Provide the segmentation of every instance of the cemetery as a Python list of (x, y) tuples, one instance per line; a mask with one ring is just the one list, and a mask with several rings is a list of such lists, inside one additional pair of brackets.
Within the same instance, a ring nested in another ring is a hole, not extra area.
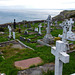
[[(52, 21), (52, 17), (49, 15), (47, 19), (41, 22), (42, 21), (36, 22), (24, 22), (21, 24), (16, 23), (16, 21), (14, 18), (14, 22), (11, 24), (6, 25), (8, 26), (0, 27), (0, 71), (1, 75), (34, 75), (75, 75), (74, 72), (75, 74), (75, 31), (74, 33), (75, 27), (75, 22), (71, 19), (73, 18), (68, 19), (64, 19), (64, 21)], [(5, 30), (1, 30), (1, 28), (3, 29)]]

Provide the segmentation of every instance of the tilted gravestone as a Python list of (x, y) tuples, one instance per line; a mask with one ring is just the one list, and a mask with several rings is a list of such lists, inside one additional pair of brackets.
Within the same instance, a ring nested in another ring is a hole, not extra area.
[(53, 43), (54, 41), (53, 37), (50, 33), (50, 25), (52, 21), (51, 18), (51, 16), (49, 15), (46, 21), (47, 21), (48, 25), (47, 23), (47, 32), (43, 39), (44, 42), (50, 44), (48, 43)]
[(67, 45), (62, 41), (56, 41), (56, 47), (52, 47), (51, 52), (55, 57), (55, 75), (62, 75), (62, 73), (63, 63), (69, 63), (69, 55), (65, 52), (64, 51), (67, 47)]

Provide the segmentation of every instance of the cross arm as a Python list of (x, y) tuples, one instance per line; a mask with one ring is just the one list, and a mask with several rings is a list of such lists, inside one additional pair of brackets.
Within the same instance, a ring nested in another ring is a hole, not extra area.
[(54, 56), (56, 53), (56, 47), (52, 47), (51, 50), (51, 52)]
[(61, 61), (65, 63), (69, 63), (69, 55), (65, 52), (60, 52), (60, 56), (59, 56)]

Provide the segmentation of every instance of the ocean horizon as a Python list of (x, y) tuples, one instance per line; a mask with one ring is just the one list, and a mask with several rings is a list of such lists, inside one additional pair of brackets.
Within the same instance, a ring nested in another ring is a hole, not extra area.
[(9, 23), (13, 22), (15, 18), (16, 20), (16, 22), (20, 22), (24, 20), (29, 21), (42, 20), (46, 20), (48, 16), (48, 15), (52, 15), (50, 16), (53, 17), (57, 15), (62, 11), (64, 10), (60, 9), (52, 9), (54, 10), (50, 9), (14, 9), (16, 10), (12, 9), (7, 9), (5, 10), (0, 10), (0, 24)]

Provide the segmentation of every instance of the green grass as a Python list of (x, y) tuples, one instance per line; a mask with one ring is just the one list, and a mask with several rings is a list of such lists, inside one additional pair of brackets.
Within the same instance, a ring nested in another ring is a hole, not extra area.
[[(46, 46), (36, 47), (36, 46), (40, 44), (36, 43), (31, 44), (33, 43), (27, 43), (26, 41), (24, 42), (23, 43), (29, 46), (34, 49), (34, 51), (27, 48), (25, 49), (11, 48), (12, 45), (7, 46), (2, 48), (3, 47), (0, 47), (0, 51), (1, 51), (5, 54), (3, 56), (5, 57), (5, 61), (2, 57), (2, 54), (0, 57), (0, 72), (2, 73), (6, 73), (6, 75), (17, 75), (17, 73), (19, 70), (14, 67), (14, 62), (17, 61), (18, 61), (30, 58), (39, 57), (43, 60), (43, 64), (39, 64), (42, 65), (46, 63), (54, 62), (55, 60), (55, 56), (51, 54), (51, 48)], [(64, 64), (63, 71), (63, 75), (69, 75), (73, 73), (75, 73), (75, 65), (74, 67), (75, 63), (75, 53), (71, 53), (69, 54), (70, 56), (70, 62), (68, 64)], [(38, 41), (36, 40), (41, 39), (45, 36), (46, 32), (45, 28), (42, 28), (42, 36), (38, 36), (36, 37), (34, 36), (38, 34), (37, 33), (32, 35), (24, 35), (24, 32), (18, 33), (18, 31), (16, 31), (16, 39), (19, 39), (20, 36), (27, 38), (35, 38), (30, 40), (33, 41)], [(57, 34), (62, 34), (62, 29), (58, 29), (57, 31), (56, 27), (52, 26), (50, 27), (55, 29), (50, 33), (54, 36), (56, 37), (59, 35)], [(7, 36), (8, 38), (8, 30), (7, 28), (5, 32), (6, 34), (0, 36), (0, 42), (8, 41)], [(54, 72), (52, 71), (50, 72), (49, 70), (47, 73), (43, 73), (43, 75), (54, 75)], [(38, 27), (38, 24), (40, 23), (35, 23), (35, 25), (30, 25), (34, 27), (32, 28)], [(21, 30), (24, 31), (25, 29), (29, 29), (28, 28), (24, 28), (22, 24), (21, 26)], [(33, 65), (30, 67), (34, 67), (34, 65)], [(42, 25), (44, 25), (43, 22)], [(30, 32), (35, 32), (33, 31), (32, 31)], [(60, 23), (59, 21), (58, 23)], [(18, 29), (18, 26), (17, 27)], [(74, 43), (75, 45), (75, 42)]]

